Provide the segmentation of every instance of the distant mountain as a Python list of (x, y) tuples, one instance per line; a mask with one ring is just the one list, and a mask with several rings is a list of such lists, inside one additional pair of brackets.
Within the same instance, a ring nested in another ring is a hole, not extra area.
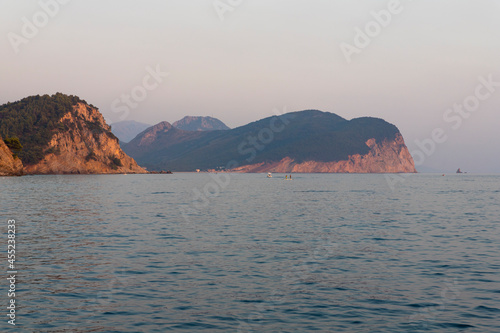
[(141, 164), (151, 170), (193, 171), (197, 169), (207, 170), (223, 167), (232, 171), (249, 172), (375, 172), (415, 172), (414, 162), (398, 129), (393, 125), (381, 119), (366, 117), (354, 119), (349, 121), (335, 114), (313, 110), (307, 110), (266, 118), (231, 130), (219, 131), (197, 132), (180, 130), (165, 122), (146, 129), (130, 142), (122, 145), (123, 149)]
[(29, 174), (98, 173), (146, 173), (144, 169), (138, 166), (136, 162), (122, 151), (117, 138), (111, 132), (102, 115), (97, 108), (76, 97), (59, 93), (52, 95), (34, 96), (28, 97), (16, 102), (0, 105), (0, 136), (7, 138), (19, 138), (22, 149), (18, 154), (24, 166), (24, 171)]
[(132, 140), (135, 136), (151, 126), (152, 125), (130, 120), (126, 121), (122, 121), (111, 124), (111, 130), (114, 135), (122, 142), (128, 142)]
[[(173, 157), (178, 157), (195, 148), (190, 145), (191, 141), (196, 144), (196, 140), (201, 138), (208, 134), (211, 135), (220, 131), (186, 131), (175, 128), (169, 123), (165, 121), (150, 127), (136, 136), (133, 140), (128, 143), (122, 143), (121, 145), (124, 150), (127, 150), (129, 155), (132, 154), (143, 161), (143, 166), (154, 170), (160, 170), (169, 165), (161, 162), (166, 155)], [(152, 159), (156, 162), (149, 163)], [(157, 154), (156, 158), (151, 155)]]
[(202, 131), (223, 130), (227, 130), (231, 129), (221, 121), (215, 118), (210, 117), (194, 116), (187, 116), (182, 119), (173, 123), (172, 126), (179, 129), (189, 131)]

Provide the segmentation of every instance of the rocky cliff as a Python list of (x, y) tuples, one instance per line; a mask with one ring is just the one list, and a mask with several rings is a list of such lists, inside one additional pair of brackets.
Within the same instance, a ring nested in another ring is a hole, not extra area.
[(118, 139), (110, 130), (99, 110), (78, 97), (59, 93), (52, 95), (39, 95), (27, 97), (15, 102), (0, 105), (0, 136), (19, 139), (18, 145), (22, 148), (17, 152), (25, 168), (25, 173), (32, 174), (61, 174), (118, 173), (146, 173), (144, 169), (138, 166), (134, 159), (125, 154), (120, 148)]
[(119, 173), (146, 173), (135, 161), (121, 150), (117, 139), (111, 132), (110, 126), (105, 121), (101, 113), (96, 109), (81, 102), (73, 106), (72, 112), (68, 112), (60, 119), (60, 123), (70, 130), (59, 132), (53, 135), (45, 151), (45, 155), (41, 161), (33, 165), (26, 165), (25, 170), (27, 174), (89, 174), (102, 173), (106, 174)]
[(0, 176), (18, 176), (23, 174), (23, 166), (21, 161), (19, 158), (15, 158), (9, 148), (7, 147), (2, 138), (0, 138)]
[(277, 162), (265, 162), (242, 166), (228, 171), (234, 172), (248, 172), (252, 173), (265, 172), (292, 173), (415, 173), (416, 171), (413, 160), (405, 144), (402, 136), (398, 132), (394, 140), (385, 140), (378, 144), (375, 139), (369, 139), (365, 144), (371, 149), (367, 154), (363, 155), (357, 154), (349, 156), (347, 160), (328, 162), (309, 161), (297, 162), (289, 157), (286, 157)]

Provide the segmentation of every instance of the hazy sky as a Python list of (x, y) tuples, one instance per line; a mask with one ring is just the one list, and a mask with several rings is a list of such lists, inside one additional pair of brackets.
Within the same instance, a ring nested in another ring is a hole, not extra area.
[[(60, 92), (77, 95), (98, 107), (110, 123), (121, 120), (135, 120), (153, 124), (164, 120), (172, 122), (186, 115), (209, 115), (220, 119), (232, 128), (274, 114), (274, 109), (290, 111), (312, 109), (334, 112), (348, 119), (361, 116), (380, 117), (398, 126), (416, 160), (426, 168), (433, 168), (439, 171), (454, 171), (458, 167), (471, 172), (500, 172), (500, 82), (500, 56), (500, 0), (403, 0), (399, 1), (353, 0), (92, 0), (0, 0), (0, 28), (2, 36), (0, 44), (0, 103), (17, 100), (30, 95)], [(441, 134), (432, 140), (432, 131), (442, 128)], [(423, 149), (417, 145), (416, 140), (428, 143)], [(494, 82), (485, 85), (478, 77)], [(465, 111), (457, 111), (465, 103)]]

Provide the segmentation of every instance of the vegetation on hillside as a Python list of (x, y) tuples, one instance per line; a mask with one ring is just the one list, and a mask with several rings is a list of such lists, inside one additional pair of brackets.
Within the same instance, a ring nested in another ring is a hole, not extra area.
[[(179, 135), (178, 130), (170, 130), (157, 136), (157, 142), (149, 146), (139, 146), (140, 136), (123, 146), (124, 151), (150, 170), (167, 169), (177, 171), (191, 171), (197, 169), (215, 169), (222, 166), (226, 166), (228, 162), (234, 160), (240, 165), (279, 161), (285, 157), (290, 157), (297, 162), (312, 161), (327, 162), (345, 160), (351, 155), (368, 153), (370, 149), (366, 144), (367, 140), (373, 138), (380, 142), (386, 139), (392, 140), (399, 131), (395, 126), (381, 119), (367, 117), (354, 119), (349, 121), (335, 114), (313, 110), (307, 110), (283, 115), (272, 121), (274, 117), (266, 118), (232, 130), (200, 133), (196, 136)], [(273, 127), (280, 128), (272, 132), (272, 137), (268, 137)]]
[(6, 138), (5, 137), (4, 142), (9, 149), (10, 149), (13, 154), (14, 157), (17, 158), (19, 153), (22, 151), (23, 147), (21, 143), (20, 142), (19, 138), (15, 137), (10, 137), (12, 138)]
[(117, 170), (118, 168), (123, 166), (122, 162), (118, 157), (111, 155), (109, 157), (110, 162), (109, 165), (113, 170)]
[(39, 95), (28, 97), (13, 103), (8, 103), (0, 106), (0, 136), (7, 138), (18, 137), (23, 149), (19, 152), (19, 156), (25, 165), (30, 165), (35, 164), (41, 160), (46, 152), (45, 151), (53, 135), (60, 131), (66, 131), (70, 129), (65, 125), (59, 121), (64, 114), (73, 111), (73, 106), (79, 103), (87, 103), (76, 96), (61, 94), (63, 93), (57, 93), (51, 96), (47, 95)]

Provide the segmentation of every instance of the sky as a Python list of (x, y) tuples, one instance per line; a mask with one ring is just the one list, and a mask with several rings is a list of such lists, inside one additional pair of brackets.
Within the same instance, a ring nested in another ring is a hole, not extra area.
[(500, 172), (500, 114), (500, 0), (357, 0), (38, 0), (0, 0), (0, 103), (12, 102), (31, 95), (62, 93), (76, 95), (99, 108), (109, 123), (125, 120), (133, 120), (153, 124), (163, 121), (173, 122), (187, 115), (216, 117), (232, 128), (278, 113), (310, 109), (332, 112), (348, 119), (364, 116), (383, 118), (399, 128), (420, 171), (453, 172), (458, 168), (473, 173)]

